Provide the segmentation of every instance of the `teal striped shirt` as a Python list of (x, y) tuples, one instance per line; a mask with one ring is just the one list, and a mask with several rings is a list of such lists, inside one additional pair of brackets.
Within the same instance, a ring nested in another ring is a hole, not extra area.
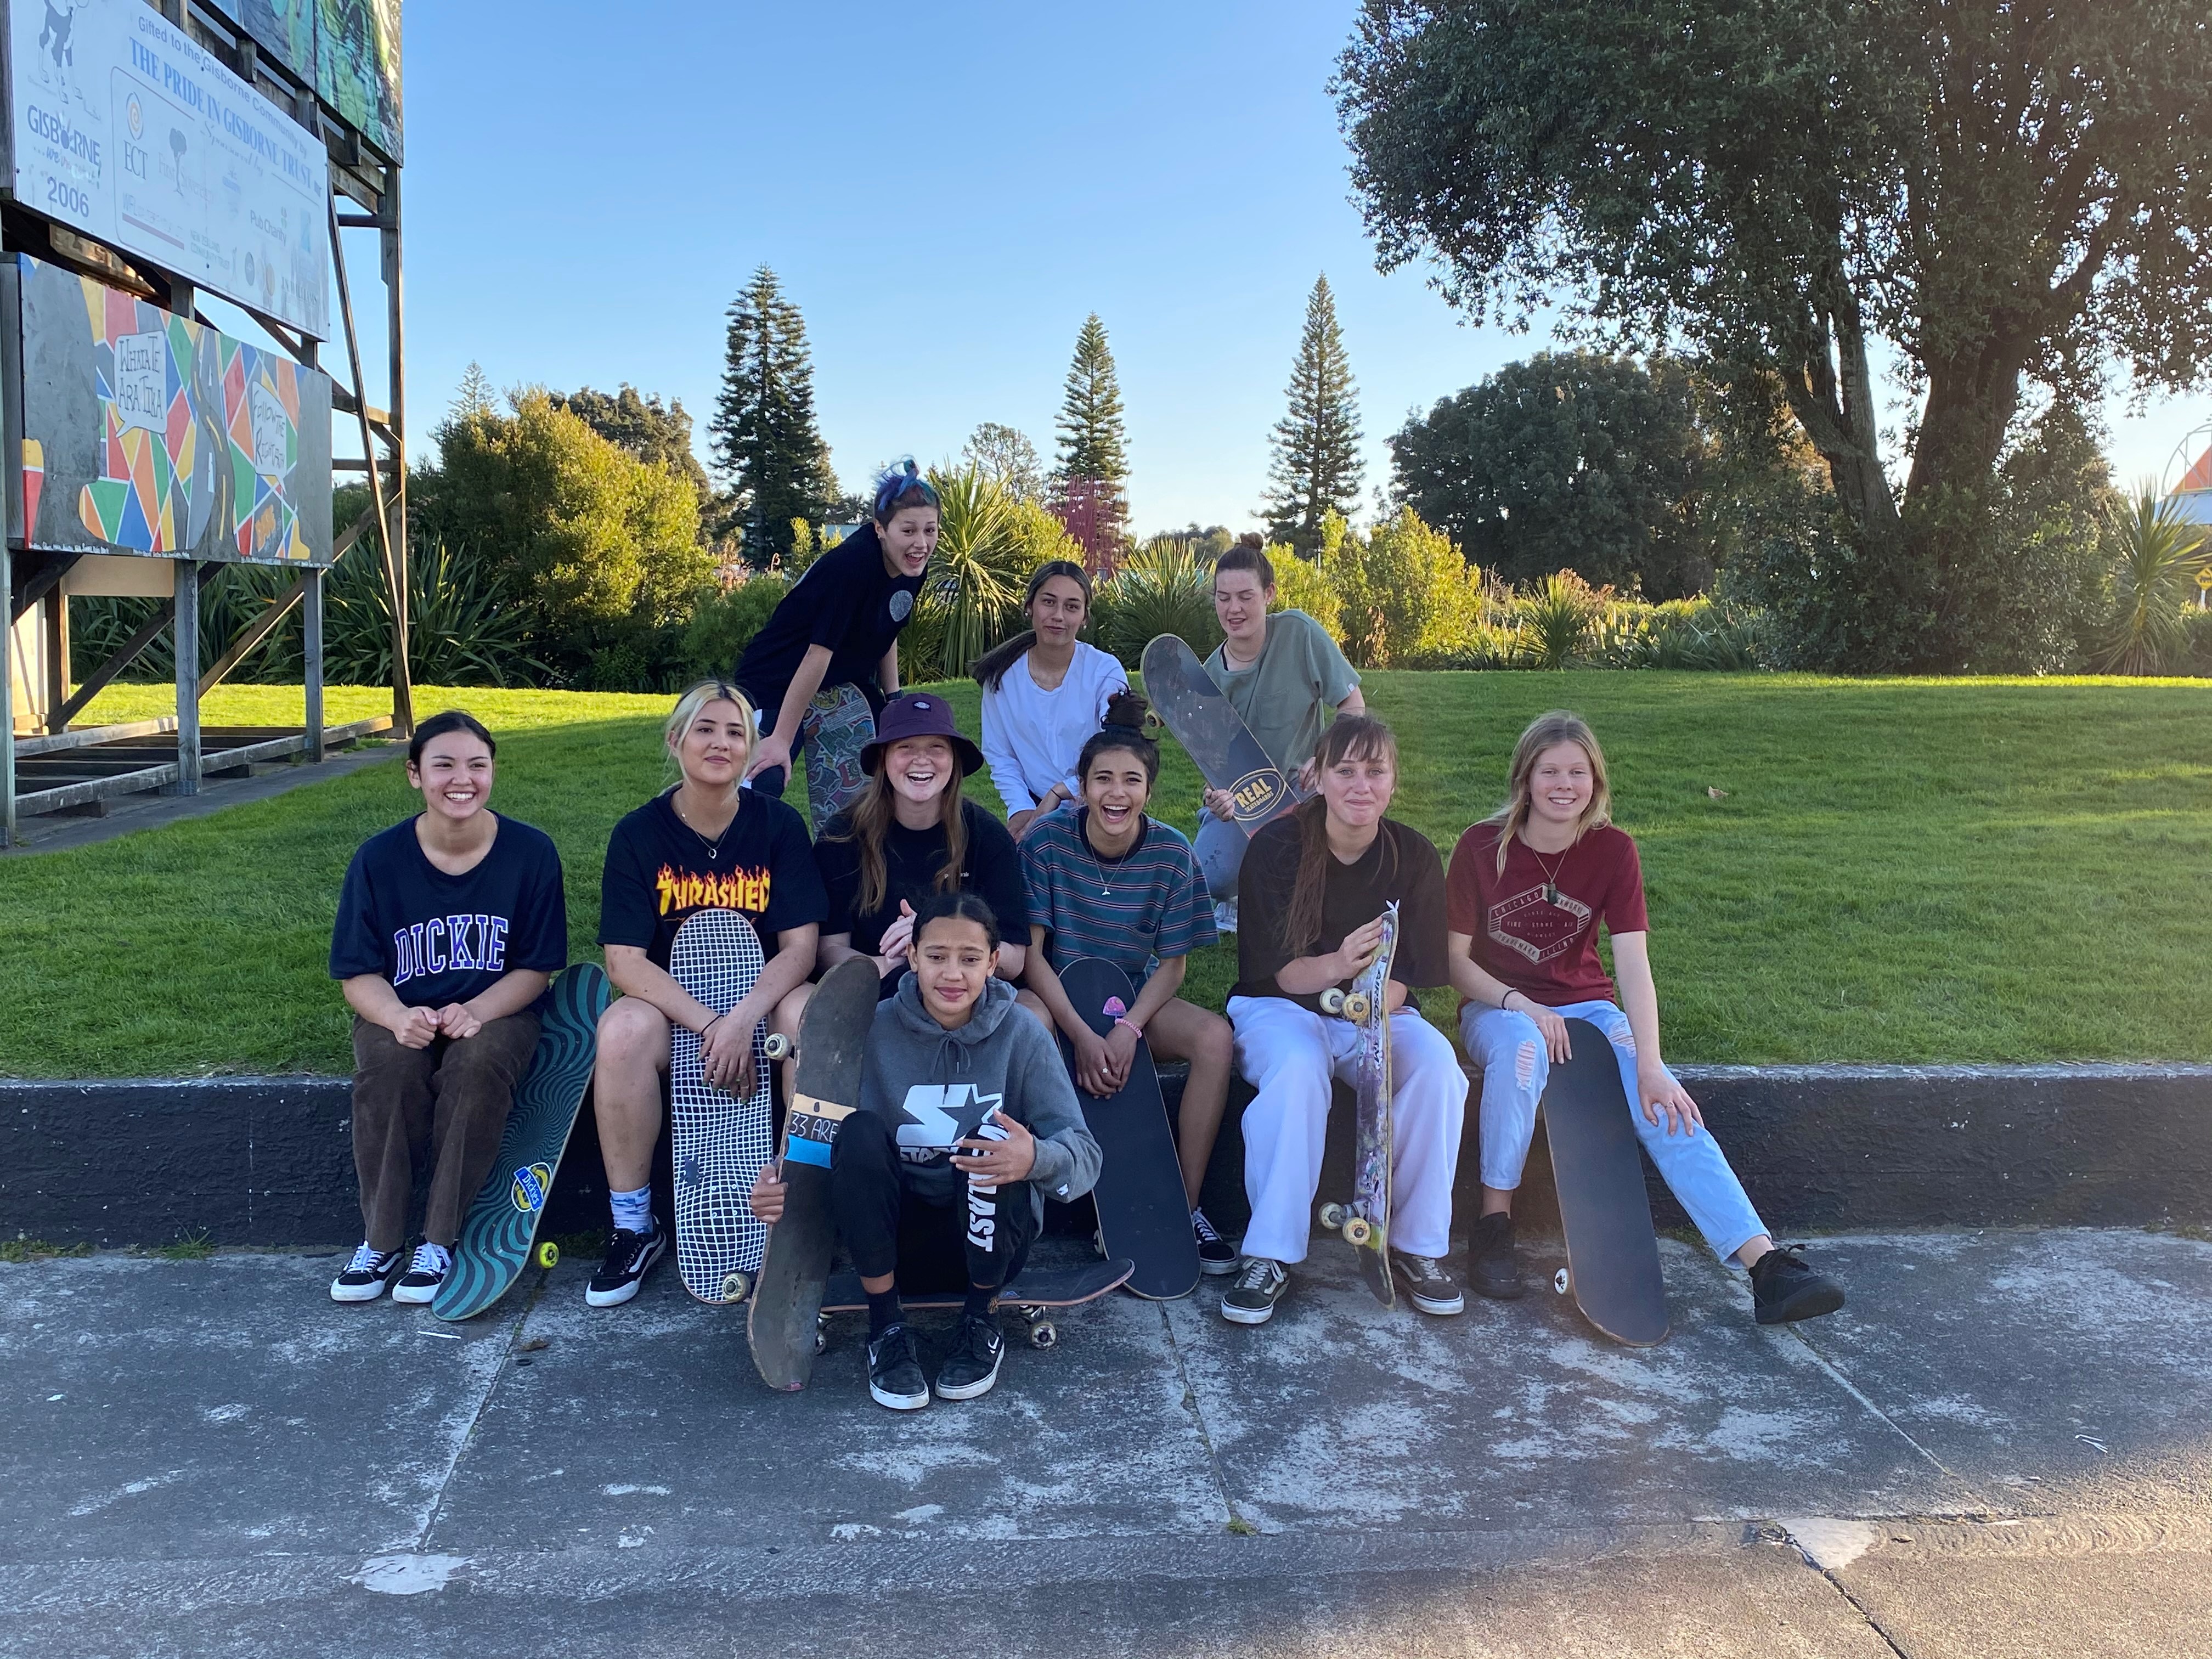
[(1083, 811), (1054, 813), (1033, 827), (1019, 844), (1031, 921), (1048, 930), (1048, 957), (1056, 972), (1074, 958), (1094, 956), (1115, 963), (1139, 986), (1162, 959), (1180, 957), (1215, 941), (1212, 902), (1190, 844), (1174, 827), (1146, 817), (1134, 847), (1116, 860), (1097, 854), (1084, 839)]

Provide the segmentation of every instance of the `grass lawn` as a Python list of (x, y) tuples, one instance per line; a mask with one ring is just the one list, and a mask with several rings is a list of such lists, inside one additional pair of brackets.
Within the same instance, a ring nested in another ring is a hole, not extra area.
[[(1449, 851), (1460, 830), (1498, 805), (1510, 744), (1529, 716), (1562, 704), (1588, 714), (1609, 750), (1618, 820), (1642, 845), (1668, 1055), (1684, 1062), (2212, 1058), (2212, 1030), (2199, 1006), (2206, 930), (2193, 886), (2212, 865), (2211, 682), (1839, 680), (1795, 677), (1595, 672), (1370, 675), (1370, 701), (1401, 732), (1405, 777), (1395, 811)], [(0, 1073), (24, 1077), (349, 1069), (344, 1012), (324, 971), (329, 927), (347, 859), (361, 838), (406, 813), (410, 799), (396, 765), (77, 851), (0, 861)], [(656, 730), (665, 697), (419, 689), (418, 708), (469, 706), (501, 736), (497, 805), (551, 832), (566, 862), (574, 955), (592, 954), (600, 859), (611, 825), (664, 780)], [(236, 686), (210, 697), (210, 723), (298, 721), (298, 690)], [(1197, 775), (1170, 743), (1155, 813), (1188, 830), (1195, 822)], [(89, 720), (168, 712), (167, 687), (119, 687), (102, 695)], [(1217, 948), (1193, 963), (1190, 994), (1218, 1007), (1234, 974), (1232, 951)], [(380, 711), (386, 693), (342, 688), (328, 695), (333, 720)], [(975, 730), (975, 688), (945, 687)]]

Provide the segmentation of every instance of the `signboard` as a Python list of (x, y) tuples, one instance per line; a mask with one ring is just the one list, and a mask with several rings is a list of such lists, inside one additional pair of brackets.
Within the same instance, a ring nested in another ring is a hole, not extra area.
[(73, 0), (67, 6), (15, 1), (9, 11), (9, 188), (21, 205), (323, 339), (329, 336), (328, 162), (323, 145), (141, 0)]
[(237, 0), (238, 22), (262, 50), (280, 61), (305, 85), (315, 86), (318, 76), (316, 16), (319, 0)]
[(20, 254), (0, 269), (15, 303), (0, 307), (0, 326), (20, 325), (21, 409), (10, 411), (10, 434), (21, 434), (20, 476), (9, 491), (10, 540), (42, 550), (273, 562), (330, 562), (331, 554), (331, 381), (320, 373), (52, 264)]
[(400, 0), (319, 0), (316, 85), (321, 100), (393, 163), (401, 162)]

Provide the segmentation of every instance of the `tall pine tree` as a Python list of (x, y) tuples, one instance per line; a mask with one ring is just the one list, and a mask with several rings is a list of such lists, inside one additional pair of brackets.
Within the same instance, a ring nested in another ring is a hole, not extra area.
[(1326, 275), (1318, 277), (1309, 300), (1302, 337), (1288, 392), (1288, 413), (1274, 428), (1269, 493), (1262, 509), (1271, 540), (1286, 543), (1309, 558), (1321, 549), (1322, 520), (1333, 511), (1349, 516), (1358, 503), (1363, 470), (1355, 387)]
[(758, 567), (791, 550), (793, 519), (821, 521), (839, 496), (827, 447), (817, 429), (812, 394), (811, 357), (800, 312), (785, 296), (773, 271), (763, 264), (734, 300), (727, 314), (725, 370), (710, 431), (713, 453), (737, 491), (745, 559)]
[(1062, 409), (1055, 422), (1060, 450), (1054, 480), (1058, 513), (1095, 568), (1110, 566), (1128, 513), (1124, 486), (1128, 474), (1123, 411), (1115, 363), (1102, 321), (1094, 312), (1081, 328), (1066, 384)]

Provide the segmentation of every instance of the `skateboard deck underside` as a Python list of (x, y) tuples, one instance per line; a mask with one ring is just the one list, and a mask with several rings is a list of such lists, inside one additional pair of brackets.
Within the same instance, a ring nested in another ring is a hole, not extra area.
[(866, 1041), (877, 1012), (879, 977), (872, 961), (855, 959), (835, 966), (820, 980), (801, 1019), (793, 1101), (786, 1116), (782, 1168), (786, 1193), (784, 1216), (767, 1234), (759, 1276), (747, 1315), (748, 1343), (758, 1372), (770, 1387), (787, 1391), (805, 1387), (816, 1357), (817, 1320), (836, 1239), (830, 1194), (830, 1164), (837, 1128), (859, 1103)]
[(1212, 788), (1226, 790), (1237, 799), (1237, 823), (1249, 835), (1297, 804), (1299, 795), (1247, 726), (1188, 644), (1175, 635), (1161, 635), (1148, 644), (1141, 662), (1146, 692), (1161, 718)]
[[(1062, 1308), (1079, 1305), (1101, 1297), (1127, 1282), (1134, 1265), (1127, 1259), (1102, 1261), (1074, 1269), (1024, 1273), (998, 1293), (994, 1306)], [(843, 1272), (829, 1277), (819, 1312), (825, 1314), (866, 1312), (867, 1304), (858, 1275)], [(963, 1307), (965, 1295), (960, 1289), (914, 1290), (902, 1284), (899, 1287), (902, 1305), (910, 1310), (942, 1310)]]
[(451, 1270), (433, 1303), (433, 1313), (440, 1319), (460, 1322), (479, 1314), (503, 1296), (526, 1264), (562, 1158), (591, 1080), (595, 1055), (597, 1022), (611, 999), (604, 973), (596, 964), (580, 963), (564, 969), (553, 983), (531, 1066), (516, 1091), (493, 1168), (464, 1219)]
[(1394, 902), (1386, 908), (1383, 939), (1374, 961), (1356, 980), (1352, 991), (1368, 999), (1368, 1012), (1359, 1024), (1353, 1194), (1350, 1212), (1368, 1220), (1371, 1231), (1367, 1243), (1355, 1247), (1361, 1272), (1371, 1292), (1385, 1307), (1395, 1306), (1395, 1287), (1386, 1256), (1390, 1243), (1393, 1079), (1388, 986), (1398, 930), (1398, 906)]
[[(701, 1037), (678, 1025), (671, 1035), (671, 1139), (675, 1181), (675, 1222), (679, 1277), (689, 1293), (715, 1305), (742, 1297), (745, 1286), (732, 1276), (753, 1275), (760, 1266), (764, 1229), (752, 1218), (748, 1202), (751, 1187), (771, 1152), (772, 1098), (765, 1082), (764, 1029), (756, 1028), (752, 1047), (757, 1089), (743, 1099), (708, 1086), (701, 1072)], [(764, 963), (758, 936), (744, 916), (729, 910), (701, 910), (685, 920), (672, 943), (669, 972), (680, 986), (708, 1007), (725, 1012), (751, 990)]]
[[(1200, 1265), (1177, 1156), (1148, 1043), (1139, 1040), (1124, 1088), (1103, 1100), (1076, 1089), (1087, 1125), (1104, 1155), (1093, 1196), (1106, 1256), (1128, 1258), (1135, 1264), (1127, 1288), (1149, 1299), (1172, 1299), (1190, 1294), (1199, 1282)], [(1059, 977), (1073, 1004), (1094, 1030), (1104, 1036), (1134, 1001), (1135, 993), (1121, 969), (1099, 958), (1080, 958), (1068, 963)], [(1063, 1040), (1063, 1053), (1072, 1060), (1072, 1051)]]
[(1583, 1314), (1599, 1331), (1627, 1346), (1649, 1346), (1663, 1340), (1670, 1329), (1663, 1280), (1644, 1175), (1641, 1151), (1614, 1051), (1600, 1028), (1587, 1021), (1570, 1018), (1567, 1023), (1572, 1058), (1552, 1066), (1541, 1103), (1566, 1244), (1570, 1287)]

